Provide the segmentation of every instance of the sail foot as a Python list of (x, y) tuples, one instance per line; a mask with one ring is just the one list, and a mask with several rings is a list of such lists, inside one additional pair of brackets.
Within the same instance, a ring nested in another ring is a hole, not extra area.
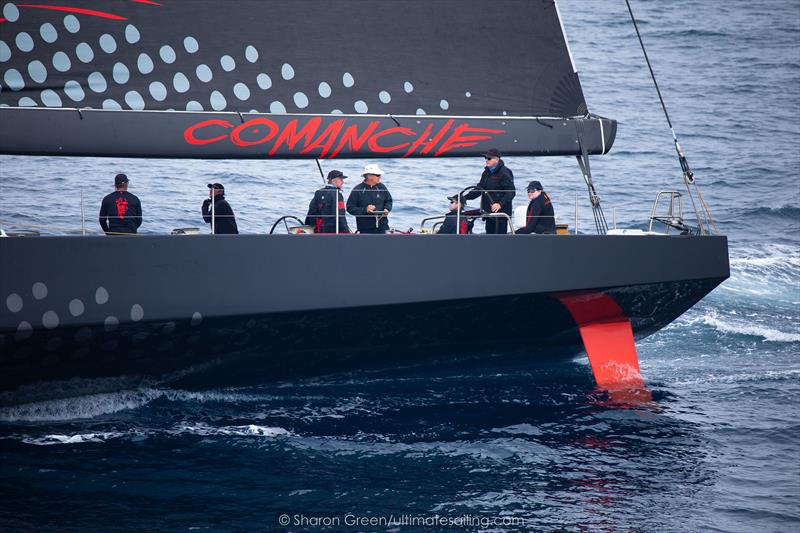
[(537, 156), (575, 155), (578, 149), (574, 136), (574, 122), (584, 122), (588, 140), (585, 147), (592, 154), (604, 154), (613, 142), (616, 131), (616, 121), (600, 118), (471, 117), (437, 116), (329, 115), (123, 111), (84, 109), (0, 108), (0, 153), (16, 155), (46, 155), (218, 159), (267, 159), (477, 157), (490, 148), (497, 148), (506, 156)]

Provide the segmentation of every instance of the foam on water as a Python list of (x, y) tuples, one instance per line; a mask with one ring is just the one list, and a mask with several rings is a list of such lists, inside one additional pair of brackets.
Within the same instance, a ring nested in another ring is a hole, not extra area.
[(722, 318), (716, 310), (711, 310), (701, 316), (690, 319), (686, 322), (688, 325), (699, 323), (710, 326), (719, 331), (725, 333), (758, 337), (766, 341), (772, 342), (795, 343), (800, 342), (800, 333), (782, 331), (762, 325), (755, 324), (745, 316), (738, 319), (733, 318), (729, 315)]
[(149, 389), (137, 389), (137, 390), (108, 393), (94, 394), (83, 396), (29, 403), (16, 406), (8, 406), (0, 408), (0, 422), (29, 422), (66, 421), (78, 419), (89, 419), (126, 410), (137, 409), (164, 395), (164, 391)]
[(240, 426), (213, 427), (202, 423), (188, 424), (178, 426), (172, 433), (177, 434), (188, 434), (206, 436), (220, 436), (268, 437), (287, 436), (292, 434), (288, 431), (279, 427), (268, 427), (251, 424)]
[(70, 445), (92, 443), (101, 443), (128, 435), (126, 433), (114, 432), (98, 432), (96, 433), (83, 433), (70, 435), (52, 434), (41, 437), (21, 437), (22, 442), (28, 444), (44, 446), (57, 445), (63, 444)]

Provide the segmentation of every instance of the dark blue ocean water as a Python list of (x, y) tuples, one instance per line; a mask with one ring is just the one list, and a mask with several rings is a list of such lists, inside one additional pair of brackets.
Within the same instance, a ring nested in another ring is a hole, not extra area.
[[(638, 344), (641, 367), (655, 402), (636, 408), (615, 408), (595, 389), (586, 360), (531, 363), (524, 353), (486, 353), (461, 363), (445, 352), (431, 365), (235, 387), (182, 390), (157, 379), (119, 391), (0, 408), (0, 529), (117, 529), (178, 530), (283, 529), (280, 516), (287, 514), (291, 530), (318, 530), (316, 523), (330, 523), (333, 530), (381, 530), (796, 531), (800, 526), (800, 213), (800, 5), (795, 1), (637, 1), (633, 4), (677, 132), (721, 231), (730, 238), (732, 277), (672, 325)], [(314, 162), (150, 161), (0, 156), (0, 219), (4, 228), (48, 225), (56, 233), (78, 232), (81, 191), (91, 219), (115, 172), (126, 171), (145, 206), (145, 232), (164, 233), (173, 227), (200, 226), (197, 214), (208, 181), (224, 182), (244, 232), (264, 232), (281, 214), (301, 214), (319, 180)], [(608, 215), (621, 227), (643, 227), (656, 191), (682, 185), (670, 137), (623, 1), (562, 0), (559, 4), (591, 111), (620, 120), (618, 138), (610, 155), (593, 159), (592, 169)], [(416, 227), (423, 216), (444, 211), (445, 195), (477, 180), (483, 161), (387, 161), (385, 181), (396, 199), (393, 227)], [(508, 158), (520, 188), (529, 179), (541, 179), (553, 198), (558, 215), (572, 220), (575, 194), (581, 194), (580, 227), (591, 226), (575, 159)], [(392, 516), (413, 526), (351, 525), (356, 519)], [(341, 170), (356, 175), (360, 161), (340, 161)]]

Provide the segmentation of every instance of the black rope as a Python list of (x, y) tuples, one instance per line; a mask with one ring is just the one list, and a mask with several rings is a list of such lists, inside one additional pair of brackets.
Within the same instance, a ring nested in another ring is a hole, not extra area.
[(657, 92), (660, 102), (671, 132), (686, 186), (688, 194), (694, 208), (701, 234), (705, 234), (705, 230), (701, 216), (695, 204), (690, 185), (695, 185), (695, 189), (700, 197), (703, 210), (703, 216), (708, 224), (716, 230), (707, 207), (703, 201), (695, 182), (694, 174), (690, 167), (686, 158), (680, 146), (655, 76), (633, 12), (629, 0), (625, 0), (634, 27), (642, 50), (653, 82)]
[(323, 181), (323, 184), (326, 184), (326, 179), (323, 170), (319, 161), (319, 159), (315, 159), (317, 165), (320, 173), (320, 175)]

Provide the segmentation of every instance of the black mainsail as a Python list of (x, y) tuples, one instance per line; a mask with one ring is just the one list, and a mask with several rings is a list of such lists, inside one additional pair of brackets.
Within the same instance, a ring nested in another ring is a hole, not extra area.
[(0, 153), (217, 158), (409, 157), (473, 156), (491, 145), (510, 155), (570, 155), (582, 152), (579, 143), (592, 154), (605, 153), (613, 143), (617, 122), (589, 115), (554, 0), (443, 0), (431, 3), (412, 0), (289, 0), (221, 2), (217, 0), (73, 0), (41, 3), (4, 3), (0, 26)]

